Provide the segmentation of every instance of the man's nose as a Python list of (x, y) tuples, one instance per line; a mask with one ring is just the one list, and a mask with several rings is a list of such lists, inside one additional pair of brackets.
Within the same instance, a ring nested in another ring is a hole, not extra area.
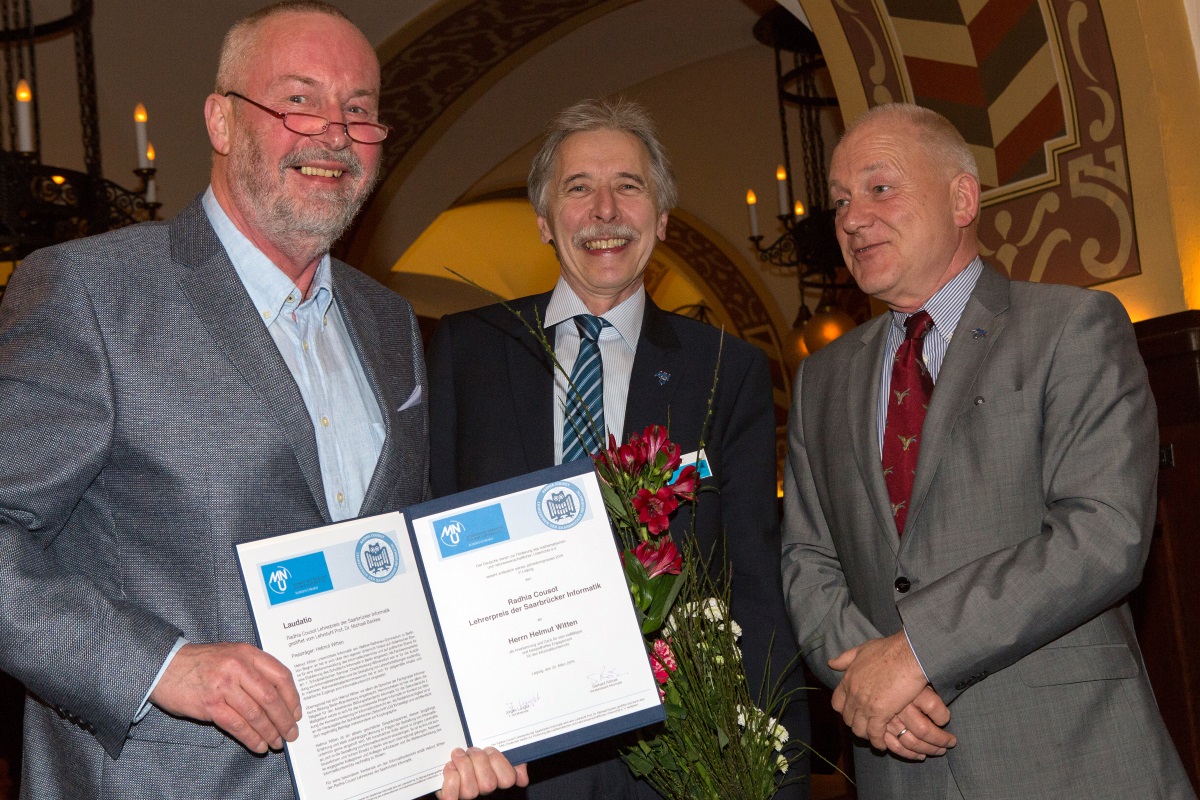
[(603, 222), (614, 222), (619, 212), (615, 194), (611, 188), (602, 186), (595, 192), (592, 213), (594, 218)]
[(349, 146), (353, 140), (349, 137), (348, 127), (345, 121), (336, 119), (327, 119), (326, 127), (324, 131), (311, 137), (321, 142), (330, 150), (339, 150)]

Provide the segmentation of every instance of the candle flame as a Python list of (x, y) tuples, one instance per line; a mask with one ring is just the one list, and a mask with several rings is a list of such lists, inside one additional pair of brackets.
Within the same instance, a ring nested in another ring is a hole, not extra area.
[(776, 172), (776, 179), (779, 181), (783, 181), (787, 179), (787, 174), (783, 166), (779, 165)]
[(134, 115), (135, 122), (148, 122), (148, 115), (143, 103), (138, 103), (135, 108)]
[(794, 207), (794, 213), (796, 217), (802, 217), (805, 213), (805, 207), (801, 201), (796, 201)]
[(746, 201), (748, 205), (752, 205), (756, 204), (757, 200), (756, 196), (753, 190), (748, 190), (746, 196)]
[(30, 102), (32, 98), (32, 93), (28, 83), (23, 79), (18, 82), (16, 90), (16, 99), (21, 102)]
[(65, 176), (55, 174), (51, 176), (52, 182), (57, 185), (61, 185), (65, 183)]
[(152, 162), (154, 161), (156, 156), (154, 147), (151, 142), (147, 144), (146, 156), (149, 161)]

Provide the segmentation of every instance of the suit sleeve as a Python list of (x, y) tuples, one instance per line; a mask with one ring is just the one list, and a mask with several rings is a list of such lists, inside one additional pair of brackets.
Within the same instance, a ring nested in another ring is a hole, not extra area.
[(110, 462), (116, 415), (112, 372), (91, 297), (67, 257), (45, 250), (24, 260), (0, 306), (0, 667), (69, 719), (92, 733), (115, 759), (146, 693), (181, 631), (124, 599), (117, 590), (102, 588), (69, 563), (69, 559), (111, 560), (116, 571), (117, 542), (98, 542), (86, 552), (70, 553), (51, 545), (76, 513), (100, 513), (91, 500), (104, 492), (102, 470)]
[(1069, 632), (1121, 601), (1139, 582), (1151, 540), (1157, 468), (1156, 410), (1132, 329), (1120, 302), (1105, 292), (1083, 292), (1080, 301), (1061, 312), (1064, 321), (1045, 345), (1050, 349), (1049, 366), (1040, 405), (1041, 429), (1020, 434), (1040, 437), (1041, 483), (1045, 509), (1040, 528), (1019, 542), (970, 561), (897, 603), (912, 645), (934, 687), (948, 703), (966, 687)]
[(783, 588), (796, 640), (808, 666), (821, 681), (833, 689), (840, 682), (842, 673), (829, 668), (827, 662), (850, 648), (882, 635), (854, 603), (819, 499), (807, 451), (803, 397), (803, 362), (796, 375), (788, 434), (788, 453), (784, 477), (784, 521), (782, 539), (782, 564)]

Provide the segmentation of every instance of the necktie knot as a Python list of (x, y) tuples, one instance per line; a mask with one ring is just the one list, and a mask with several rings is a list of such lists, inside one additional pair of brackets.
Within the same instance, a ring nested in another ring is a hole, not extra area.
[(575, 323), (580, 336), (585, 339), (591, 342), (597, 342), (602, 328), (610, 324), (604, 318), (595, 316), (590, 314), (581, 314), (574, 317)]
[(933, 321), (927, 311), (922, 310), (915, 313), (908, 318), (905, 323), (906, 331), (906, 339), (911, 339), (922, 340), (928, 332), (933, 326)]

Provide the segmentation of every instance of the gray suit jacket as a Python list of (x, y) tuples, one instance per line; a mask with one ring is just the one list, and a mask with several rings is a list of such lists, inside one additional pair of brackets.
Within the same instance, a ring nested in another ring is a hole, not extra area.
[(1152, 534), (1157, 463), (1155, 409), (1128, 317), (1112, 295), (1069, 287), (1012, 282), (985, 268), (957, 327), (931, 399), (905, 534), (898, 538), (882, 475), (875, 418), (888, 315), (875, 319), (807, 359), (797, 375), (785, 484), (784, 583), (796, 637), (812, 670), (831, 687), (841, 679), (825, 661), (867, 639), (906, 630), (930, 682), (949, 705), (958, 745), (944, 757), (913, 764), (860, 746), (854, 759), (861, 798), (939, 798), (951, 779), (965, 798), (1194, 798), (1151, 693), (1124, 598), (1139, 582)]
[[(146, 224), (34, 253), (18, 267), (0, 309), (0, 668), (22, 681), (31, 694), (26, 707), (23, 796), (40, 800), (119, 797), (282, 798), (294, 796), (283, 755), (255, 756), (211, 725), (176, 719), (154, 709), (136, 726), (130, 723), (177, 636), (196, 642), (256, 641), (234, 555), (235, 543), (329, 523), (313, 431), (299, 391), (197, 200), (171, 222)], [(333, 263), (334, 292), (386, 422), (386, 439), (361, 512), (363, 516), (403, 507), (427, 496), (427, 418), (425, 404), (397, 411), (426, 380), (415, 318), (408, 303), (343, 263)]]

